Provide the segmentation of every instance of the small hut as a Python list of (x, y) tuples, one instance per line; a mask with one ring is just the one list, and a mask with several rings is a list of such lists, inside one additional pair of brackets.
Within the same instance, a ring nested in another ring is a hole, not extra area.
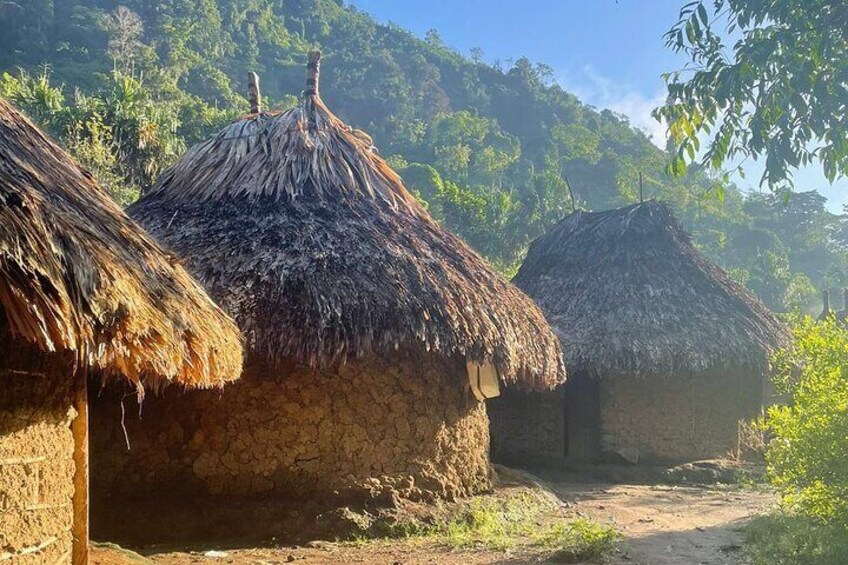
[(561, 340), (570, 380), (563, 388), (551, 394), (503, 396), (492, 408), (494, 455), (507, 459), (517, 457), (599, 459), (615, 454), (627, 460), (680, 461), (725, 455), (736, 448), (739, 422), (760, 414), (770, 352), (787, 341), (789, 335), (783, 324), (759, 300), (703, 257), (695, 248), (666, 205), (650, 202), (598, 213), (577, 211), (561, 221), (532, 244), (514, 282), (539, 304)]
[(129, 213), (175, 252), (242, 329), (250, 351), (242, 381), (223, 392), (226, 410), (210, 413), (211, 395), (157, 398), (145, 404), (145, 420), (127, 419), (131, 451), (119, 449), (118, 429), (102, 440), (114, 448), (103, 484), (110, 496), (176, 491), (232, 495), (260, 495), (263, 500), (309, 499), (448, 498), (476, 493), (490, 486), (488, 418), (482, 398), (496, 393), (499, 383), (529, 390), (553, 388), (565, 377), (558, 341), (534, 302), (497, 274), (460, 239), (441, 228), (406, 189), (398, 175), (380, 158), (367, 135), (342, 123), (321, 101), (318, 90), (319, 54), (311, 54), (306, 89), (299, 104), (284, 113), (261, 113), (255, 97), (254, 112), (189, 151)]
[(189, 387), (212, 387), (239, 376), (242, 356), (238, 329), (211, 301), (200, 287), (143, 232), (71, 158), (7, 103), (0, 98), (0, 351), (0, 561), (15, 563), (87, 563), (88, 520), (87, 376), (102, 380), (121, 376), (139, 391), (173, 382)]

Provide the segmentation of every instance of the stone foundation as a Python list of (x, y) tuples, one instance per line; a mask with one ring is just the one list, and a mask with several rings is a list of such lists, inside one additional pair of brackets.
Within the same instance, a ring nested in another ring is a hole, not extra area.
[(72, 505), (74, 464), (73, 459), (74, 443), (70, 425), (75, 414), (72, 407), (72, 379), (70, 374), (56, 376), (22, 372), (0, 371), (0, 560), (18, 565), (71, 563), (73, 509)]
[(303, 368), (275, 371), (252, 368), (246, 370), (242, 380), (219, 391), (186, 392), (168, 389), (159, 396), (147, 395), (140, 410), (132, 393), (123, 398), (128, 449), (121, 424), (120, 394), (112, 388), (91, 397), (91, 453), (92, 495), (94, 499), (164, 495), (272, 495), (282, 500), (325, 498), (340, 501), (400, 496), (413, 499), (452, 498), (473, 494), (490, 487), (488, 454), (489, 436), (485, 406), (475, 400), (469, 388), (463, 362), (430, 356), (418, 358), (398, 356), (395, 360), (352, 361), (331, 372), (316, 372)]

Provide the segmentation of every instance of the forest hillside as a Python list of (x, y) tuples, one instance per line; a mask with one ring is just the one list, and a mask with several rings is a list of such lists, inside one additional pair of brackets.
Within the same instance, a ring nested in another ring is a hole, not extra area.
[(106, 184), (124, 205), (134, 200), (187, 148), (248, 109), (246, 72), (259, 72), (266, 107), (288, 107), (303, 88), (305, 52), (319, 46), (324, 54), (322, 94), (328, 105), (343, 119), (364, 131), (438, 220), (465, 239), (508, 276), (515, 271), (529, 243), (576, 206), (597, 211), (638, 201), (641, 186), (644, 197), (669, 201), (700, 248), (777, 310), (816, 308), (819, 289), (848, 286), (848, 218), (828, 212), (815, 187), (800, 187), (793, 195), (743, 194), (724, 178), (711, 177), (697, 168), (676, 179), (666, 175), (667, 153), (620, 115), (588, 106), (555, 83), (551, 68), (516, 54), (515, 60), (489, 64), (479, 50), (463, 55), (443, 43), (435, 29), (421, 39), (396, 26), (379, 24), (353, 5), (331, 0), (9, 0), (0, 4), (0, 92), (54, 134)]

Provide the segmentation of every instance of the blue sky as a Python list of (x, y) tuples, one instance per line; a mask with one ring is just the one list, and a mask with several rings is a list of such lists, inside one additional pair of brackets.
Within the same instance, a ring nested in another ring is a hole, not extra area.
[[(482, 48), (488, 62), (500, 61), (504, 63), (524, 56), (552, 67), (559, 83), (589, 104), (628, 115), (631, 123), (646, 130), (659, 140), (663, 137), (662, 127), (650, 118), (650, 110), (664, 100), (664, 85), (660, 73), (681, 68), (685, 61), (664, 47), (662, 35), (675, 22), (683, 0), (498, 0), (352, 0), (353, 4), (383, 22), (391, 21), (422, 37), (428, 29), (437, 29), (446, 45), (466, 54), (474, 47)], [(840, 212), (843, 204), (848, 204), (848, 181), (842, 180), (831, 187), (816, 166), (796, 173), (796, 188), (800, 190), (817, 189), (828, 197), (831, 210)], [(743, 188), (757, 190), (762, 167), (750, 162), (746, 167), (746, 179), (734, 179)]]

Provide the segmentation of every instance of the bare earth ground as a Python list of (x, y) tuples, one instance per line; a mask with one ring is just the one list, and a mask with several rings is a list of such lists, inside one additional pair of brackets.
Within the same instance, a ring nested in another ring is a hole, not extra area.
[(648, 565), (694, 564), (715, 565), (738, 563), (740, 546), (739, 528), (750, 518), (773, 507), (775, 500), (773, 494), (735, 487), (615, 485), (616, 486), (558, 484), (555, 491), (564, 499), (575, 498), (577, 511), (594, 520), (614, 525), (625, 537), (623, 553), (611, 559), (610, 563), (637, 563)]
[[(719, 565), (740, 563), (740, 527), (750, 518), (775, 506), (775, 495), (760, 490), (736, 486), (682, 486), (608, 483), (600, 481), (581, 482), (572, 474), (545, 472), (545, 485), (566, 503), (563, 511), (574, 517), (581, 516), (612, 525), (625, 536), (618, 552), (605, 561), (614, 564), (668, 565), (672, 564)], [(206, 552), (218, 550), (214, 545), (192, 550), (169, 548), (146, 548), (143, 557), (112, 547), (99, 546), (92, 552), (93, 565), (137, 565), (141, 563), (173, 565), (192, 564), (216, 564), (272, 565), (288, 563), (315, 565), (354, 563), (381, 565), (462, 565), (528, 564), (545, 562), (549, 555), (528, 550), (509, 552), (484, 550), (456, 551), (422, 540), (376, 541), (358, 544), (315, 542), (306, 547), (250, 548), (224, 549), (218, 554)]]

